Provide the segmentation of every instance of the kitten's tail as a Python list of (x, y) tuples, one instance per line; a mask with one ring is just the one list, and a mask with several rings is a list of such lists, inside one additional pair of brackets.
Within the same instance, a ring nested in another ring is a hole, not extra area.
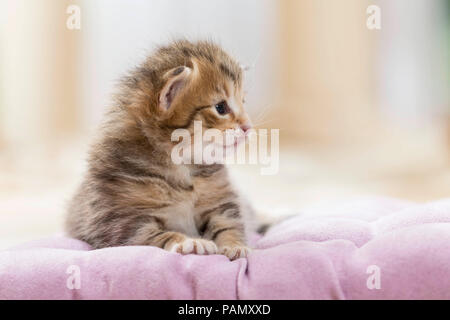
[(294, 216), (293, 214), (286, 215), (282, 215), (277, 217), (275, 217), (272, 215), (265, 214), (264, 212), (257, 212), (256, 217), (256, 227), (255, 229), (258, 234), (265, 235), (270, 228), (279, 223)]
[(259, 225), (256, 231), (257, 233), (262, 235), (266, 234), (267, 230), (272, 226), (272, 223), (263, 223)]

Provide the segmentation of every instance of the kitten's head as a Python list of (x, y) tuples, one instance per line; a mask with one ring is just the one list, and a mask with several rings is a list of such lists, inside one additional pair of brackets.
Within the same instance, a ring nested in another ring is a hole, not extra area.
[(182, 40), (160, 48), (148, 59), (140, 69), (141, 77), (151, 81), (151, 99), (145, 106), (149, 112), (140, 118), (144, 121), (147, 116), (154, 126), (154, 119), (161, 130), (168, 133), (176, 129), (183, 128), (193, 132), (194, 121), (201, 121), (203, 129), (213, 128), (223, 131), (230, 129), (236, 129), (244, 135), (252, 126), (248, 115), (244, 108), (244, 93), (242, 87), (243, 78), (242, 69), (238, 63), (217, 45), (208, 41), (191, 42)]

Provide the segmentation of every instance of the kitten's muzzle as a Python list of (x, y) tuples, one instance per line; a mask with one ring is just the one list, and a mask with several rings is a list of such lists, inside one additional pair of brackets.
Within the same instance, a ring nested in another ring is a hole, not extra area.
[(251, 125), (245, 124), (243, 125), (241, 125), (240, 128), (244, 133), (246, 136), (251, 128), (252, 128)]

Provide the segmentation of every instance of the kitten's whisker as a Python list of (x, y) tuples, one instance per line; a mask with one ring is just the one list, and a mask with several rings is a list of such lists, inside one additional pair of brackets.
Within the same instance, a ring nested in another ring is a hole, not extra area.
[(256, 56), (252, 65), (251, 64), (251, 68), (255, 69), (253, 68), (255, 68), (258, 61), (260, 57), (262, 50), (262, 48), (260, 48)]
[(262, 118), (268, 115), (273, 108), (273, 105), (266, 105), (264, 109), (262, 110), (261, 115)]
[(263, 120), (264, 120), (265, 117), (268, 116), (272, 108), (272, 106), (271, 105), (267, 105), (267, 106), (263, 108), (259, 114), (257, 116), (254, 122), (257, 123)]
[(254, 124), (255, 128), (257, 126), (261, 126), (259, 125), (265, 124), (278, 120), (278, 118), (273, 118), (275, 119), (270, 119), (262, 122), (256, 123)]
[(254, 70), (256, 69), (256, 65), (258, 61), (262, 51), (260, 48), (252, 64), (248, 66), (246, 66), (243, 70), (246, 72), (253, 72), (253, 75), (247, 78), (249, 79), (249, 80), (246, 86), (247, 87), (247, 91), (251, 91), (253, 88), (255, 83), (254, 78)]

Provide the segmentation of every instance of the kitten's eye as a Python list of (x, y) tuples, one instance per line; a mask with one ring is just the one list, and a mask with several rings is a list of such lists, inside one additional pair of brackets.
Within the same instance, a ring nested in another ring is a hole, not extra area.
[(221, 115), (229, 114), (230, 110), (226, 102), (224, 101), (221, 102), (215, 105), (215, 108), (217, 112)]

